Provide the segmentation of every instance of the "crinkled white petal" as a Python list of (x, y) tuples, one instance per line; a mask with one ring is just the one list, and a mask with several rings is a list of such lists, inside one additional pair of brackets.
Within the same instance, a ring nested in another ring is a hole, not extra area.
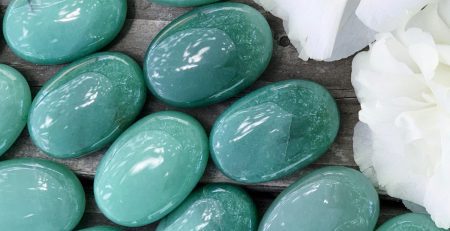
[(418, 68), (417, 66), (408, 54), (408, 49), (399, 41), (390, 34), (385, 33), (377, 35), (377, 42), (372, 45), (372, 49), (370, 61), (372, 67), (379, 71), (388, 73), (397, 74), (407, 74), (409, 75), (418, 72)]
[(438, 11), (439, 15), (443, 21), (448, 25), (446, 26), (450, 26), (450, 13), (449, 15), (450, 9), (450, 0), (440, 0), (439, 3)]
[(450, 65), (450, 45), (439, 45), (438, 43), (437, 47), (439, 54), (439, 58), (442, 63), (446, 65)]
[(367, 125), (359, 121), (354, 128), (354, 133), (353, 146), (355, 162), (359, 165), (360, 169), (373, 183), (377, 185), (378, 183), (375, 170), (374, 171), (372, 160), (371, 158), (373, 154), (373, 149), (372, 151), (373, 143), (371, 131)]
[(370, 29), (362, 23), (356, 15), (355, 11), (359, 3), (359, 0), (348, 0), (347, 3), (338, 31), (331, 56), (324, 61), (333, 61), (338, 60), (349, 57), (364, 48), (368, 46), (371, 42), (375, 40), (375, 36), (376, 32)]
[(291, 42), (299, 52), (299, 57), (304, 60), (310, 59), (332, 61), (348, 57), (365, 47), (374, 40), (375, 33), (364, 25), (355, 15), (355, 11), (359, 3), (359, 0), (290, 0), (253, 0), (257, 3), (277, 17), (283, 19), (284, 28)]
[[(435, 2), (428, 5), (408, 22), (406, 28), (419, 28), (429, 33), (433, 36), (434, 41), (438, 44), (444, 44), (449, 43), (450, 39), (450, 29), (447, 24), (442, 18), (439, 13), (438, 7), (441, 2)], [(450, 14), (449, 10), (446, 14)]]
[[(445, 18), (439, 15), (442, 7), (448, 7), (448, 0), (443, 4), (437, 2), (429, 5), (402, 28), (393, 33), (377, 34), (377, 40), (367, 52), (362, 52), (355, 56), (352, 67), (352, 83), (361, 106), (359, 114), (360, 123), (355, 127), (354, 140), (355, 161), (360, 167), (363, 173), (372, 179), (390, 195), (423, 206), (439, 227), (450, 229), (450, 39), (445, 41), (446, 32), (449, 28)], [(426, 21), (439, 22), (435, 24)]]
[(407, 47), (409, 55), (415, 63), (416, 63), (420, 70), (425, 76), (428, 79), (432, 78), (435, 70), (439, 63), (439, 53), (436, 48), (433, 38), (430, 34), (425, 32), (418, 28), (411, 28), (406, 31), (397, 33), (397, 36), (402, 42)]
[(378, 32), (390, 32), (400, 27), (413, 15), (426, 5), (433, 0), (361, 0), (360, 4), (356, 11), (356, 14), (363, 23), (370, 28)]
[(439, 121), (440, 130), (441, 134), (439, 142), (441, 143), (441, 153), (439, 161), (435, 165), (434, 171), (430, 178), (425, 199), (423, 204), (434, 221), (436, 222), (437, 226), (448, 229), (450, 226), (450, 159), (450, 118), (446, 112), (446, 114), (441, 114)]

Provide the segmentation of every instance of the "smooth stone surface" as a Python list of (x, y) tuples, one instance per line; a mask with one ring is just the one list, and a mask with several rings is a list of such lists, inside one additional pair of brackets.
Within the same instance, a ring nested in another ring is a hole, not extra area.
[(192, 107), (203, 106), (222, 101), (236, 94), (253, 83), (263, 72), (266, 68), (272, 55), (273, 42), (271, 30), (265, 18), (256, 10), (246, 5), (238, 3), (218, 3), (195, 9), (176, 19), (162, 30), (155, 38), (149, 46), (145, 60), (144, 70), (149, 88), (154, 95), (167, 104), (182, 107)]
[(191, 192), (200, 179), (206, 167), (208, 156), (208, 146), (207, 137), (203, 128), (195, 119), (183, 113), (168, 111), (152, 114), (140, 120), (121, 135), (110, 148), (102, 159), (97, 169), (94, 184), (94, 192), (97, 205), (108, 218), (118, 224), (131, 227), (143, 226), (160, 219), (177, 207)]
[(3, 22), (3, 34), (8, 45), (14, 52), (17, 55), (23, 59), (36, 64), (57, 64), (70, 62), (94, 52), (102, 48), (113, 40), (120, 31), (126, 19), (127, 8), (127, 4), (126, 0), (47, 0), (12, 0), (5, 14)]
[(438, 228), (428, 215), (416, 213), (408, 213), (393, 218), (389, 220), (377, 229), (377, 231), (445, 231), (445, 229)]
[(379, 202), (378, 195), (371, 183), (364, 175), (357, 171), (346, 167), (326, 167), (314, 171), (297, 181), (280, 194), (268, 209), (261, 222), (258, 231), (287, 231), (296, 230), (309, 231), (327, 230), (358, 231), (373, 231), (377, 221), (379, 213)]
[(212, 158), (219, 169), (227, 176), (239, 182), (252, 183), (263, 182), (278, 179), (306, 166), (314, 161), (327, 151), (337, 135), (340, 121), (338, 108), (333, 98), (325, 88), (313, 82), (300, 80), (290, 80), (272, 84), (259, 89), (240, 99), (224, 112), (214, 124), (210, 137)]
[(155, 3), (169, 6), (182, 7), (196, 6), (208, 4), (220, 1), (221, 0), (150, 0), (150, 2), (154, 2)]
[(28, 124), (29, 132), (34, 144), (51, 156), (58, 158), (75, 158), (99, 150), (116, 139), (134, 120), (141, 110), (146, 98), (146, 89), (141, 68), (136, 62), (127, 56), (120, 53), (107, 52), (95, 54), (68, 65), (61, 70), (43, 86), (32, 103)]
[(210, 184), (198, 189), (189, 196), (182, 204), (159, 223), (157, 231), (194, 231), (198, 230), (207, 231), (229, 231), (233, 230), (240, 231), (252, 231), (257, 229), (257, 214), (255, 205), (247, 193), (243, 190), (235, 186), (224, 184)]
[(18, 71), (13, 68), (3, 64), (0, 64), (0, 156), (4, 154), (9, 149), (19, 136), (26, 124), (29, 110), (31, 103), (31, 96), (30, 89), (26, 80)]
[(121, 231), (121, 229), (115, 227), (105, 226), (94, 226), (96, 227), (92, 227), (79, 230), (80, 231)]
[(81, 184), (75, 174), (63, 165), (46, 160), (29, 158), (31, 159), (17, 159), (0, 162), (0, 230), (23, 231), (37, 230), (54, 231), (71, 231), (77, 224), (80, 220), (84, 212), (85, 206), (85, 195)]

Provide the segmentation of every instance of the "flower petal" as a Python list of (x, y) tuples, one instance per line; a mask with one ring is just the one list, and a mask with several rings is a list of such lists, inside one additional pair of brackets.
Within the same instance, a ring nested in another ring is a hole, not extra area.
[(374, 32), (365, 26), (355, 15), (355, 10), (358, 6), (359, 0), (336, 0), (332, 1), (326, 0), (253, 0), (265, 9), (283, 20), (285, 30), (292, 44), (298, 50), (300, 59), (307, 60), (310, 59), (332, 61), (348, 57), (365, 47), (374, 40)]
[(356, 11), (356, 14), (363, 23), (370, 28), (378, 32), (388, 32), (393, 31), (401, 26), (406, 23), (408, 19), (426, 5), (433, 0), (361, 0), (360, 4)]

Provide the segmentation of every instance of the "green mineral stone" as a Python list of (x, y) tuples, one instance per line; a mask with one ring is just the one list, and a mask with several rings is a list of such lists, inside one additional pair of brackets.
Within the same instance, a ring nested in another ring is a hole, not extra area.
[(120, 31), (126, 19), (127, 7), (127, 0), (121, 0), (19, 0), (12, 0), (9, 5), (5, 14), (3, 22), (3, 34), (8, 45), (16, 55), (30, 62), (40, 64), (56, 64), (70, 62), (94, 52), (102, 48), (113, 40)]
[(27, 82), (21, 74), (16, 70), (6, 65), (0, 64), (0, 156), (4, 154), (12, 145), (21, 133), (26, 124), (27, 118), (31, 103), (31, 96), (30, 89)]
[(194, 192), (175, 210), (160, 222), (157, 231), (178, 231), (182, 230), (189, 231), (199, 230), (206, 231), (219, 231), (217, 230), (229, 231), (233, 230), (240, 231), (253, 231), (257, 229), (257, 215), (256, 208), (251, 199), (246, 192), (239, 188), (231, 185), (223, 184), (210, 184), (199, 189)]
[(75, 174), (63, 165), (46, 160), (36, 159), (17, 159), (0, 162), (0, 230), (11, 231), (28, 231), (32, 230), (47, 231), (71, 231), (75, 227), (82, 217), (85, 209), (85, 195), (81, 184)]
[(257, 90), (239, 100), (223, 113), (215, 123), (211, 132), (210, 141), (212, 159), (220, 170), (227, 176), (239, 182), (254, 183), (269, 181), (280, 178), (308, 165), (317, 159), (328, 150), (337, 135), (340, 121), (338, 108), (333, 98), (325, 88), (313, 82), (298, 80), (291, 80), (272, 84)]
[(429, 215), (416, 213), (408, 213), (393, 218), (389, 220), (377, 229), (377, 231), (445, 231), (445, 229), (439, 229), (431, 219)]
[(344, 167), (326, 167), (314, 171), (297, 181), (280, 194), (268, 209), (259, 226), (259, 231), (290, 231), (294, 230), (311, 231), (335, 231), (339, 230), (346, 231), (373, 231), (378, 219), (379, 211), (379, 203), (378, 194), (369, 180), (361, 173), (355, 170)]
[(196, 6), (208, 4), (220, 1), (221, 0), (150, 0), (150, 2), (154, 2), (155, 3), (169, 6), (182, 7)]
[(142, 72), (138, 64), (129, 57), (120, 53), (109, 53), (97, 53), (66, 66), (44, 85), (33, 101), (31, 108), (28, 125), (30, 135), (35, 145), (51, 156), (58, 158), (75, 158), (99, 150), (113, 141), (132, 123), (141, 110), (146, 98), (146, 90)]
[(121, 231), (121, 229), (115, 227), (105, 226), (94, 226), (96, 227), (92, 227), (79, 230), (77, 231)]
[(96, 201), (99, 208), (109, 219), (118, 224), (131, 227), (143, 226), (160, 219), (173, 210), (188, 196), (200, 179), (206, 167), (208, 156), (208, 146), (207, 137), (203, 128), (194, 118), (182, 113), (169, 111), (156, 113), (145, 117), (132, 126), (117, 139), (104, 156), (97, 169), (94, 184), (94, 192)]
[(264, 17), (256, 10), (246, 5), (237, 3), (218, 3), (195, 9), (176, 19), (162, 30), (149, 46), (145, 60), (144, 69), (148, 86), (154, 95), (165, 103), (181, 107), (190, 107), (203, 106), (222, 101), (236, 94), (253, 83), (263, 72), (269, 63), (272, 53), (273, 42), (270, 28)]

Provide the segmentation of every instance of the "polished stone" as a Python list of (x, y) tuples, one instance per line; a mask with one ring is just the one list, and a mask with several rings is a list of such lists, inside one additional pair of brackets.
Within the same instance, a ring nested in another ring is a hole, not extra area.
[(227, 176), (239, 182), (254, 183), (263, 182), (278, 179), (306, 166), (314, 161), (327, 151), (337, 135), (339, 127), (339, 111), (333, 98), (326, 89), (316, 83), (300, 80), (290, 80), (272, 84), (257, 90), (242, 98), (235, 103), (222, 114), (214, 124), (210, 137), (212, 158), (219, 169)]
[(155, 3), (169, 6), (182, 7), (196, 6), (208, 4), (220, 1), (221, 0), (150, 0), (150, 2), (154, 2)]
[(115, 227), (105, 226), (94, 226), (96, 227), (92, 227), (79, 230), (77, 231), (121, 231), (121, 229)]
[(148, 85), (153, 94), (165, 103), (181, 107), (192, 107), (203, 106), (222, 101), (236, 94), (253, 83), (265, 70), (271, 58), (273, 43), (270, 27), (264, 17), (256, 10), (246, 5), (238, 3), (218, 3), (195, 9), (176, 19), (160, 32), (149, 46), (145, 60), (144, 69)]
[(31, 103), (31, 96), (30, 89), (26, 80), (18, 71), (13, 68), (3, 64), (0, 64), (0, 156), (4, 154), (9, 149), (19, 136), (26, 124), (29, 110)]
[(431, 219), (429, 215), (414, 213), (408, 213), (393, 218), (389, 220), (379, 227), (376, 231), (445, 231), (445, 229), (439, 229)]
[(118, 224), (131, 227), (143, 226), (160, 219), (177, 207), (191, 192), (200, 179), (206, 167), (208, 156), (208, 146), (207, 137), (203, 128), (195, 119), (183, 113), (168, 111), (152, 114), (140, 120), (121, 135), (109, 149), (101, 161), (97, 169), (94, 184), (94, 192), (97, 205), (108, 218)]
[(373, 231), (377, 221), (379, 213), (379, 202), (378, 195), (371, 183), (363, 174), (353, 169), (342, 167), (326, 167), (314, 171), (303, 177), (289, 187), (279, 195), (269, 208), (263, 218), (259, 226), (259, 231), (282, 231), (299, 230), (300, 226), (302, 231), (334, 230), (351, 231)]
[(84, 212), (85, 206), (85, 195), (81, 184), (75, 174), (63, 165), (46, 160), (29, 158), (31, 159), (17, 159), (0, 162), (0, 230), (23, 231), (37, 230), (54, 231), (71, 231), (77, 224), (80, 220)]
[(37, 0), (14, 0), (11, 1), (5, 14), (3, 24), (3, 34), (8, 45), (16, 55), (30, 62), (40, 64), (56, 64), (70, 62), (94, 52), (102, 48), (113, 40), (120, 31), (126, 19), (127, 7), (127, 1), (125, 0), (47, 0), (43, 1)]
[(109, 52), (95, 54), (75, 62), (65, 67), (44, 85), (33, 101), (30, 113), (28, 126), (30, 135), (35, 145), (51, 156), (58, 158), (75, 158), (99, 150), (116, 139), (134, 120), (141, 110), (146, 98), (146, 89), (141, 68), (135, 61), (123, 54)]
[(216, 231), (221, 230), (226, 231), (230, 230), (249, 231), (253, 231), (257, 229), (257, 214), (255, 205), (247, 193), (238, 187), (226, 184), (210, 184), (194, 191), (182, 204), (159, 223), (157, 231), (179, 231), (183, 230), (188, 231), (200, 230), (205, 231)]

